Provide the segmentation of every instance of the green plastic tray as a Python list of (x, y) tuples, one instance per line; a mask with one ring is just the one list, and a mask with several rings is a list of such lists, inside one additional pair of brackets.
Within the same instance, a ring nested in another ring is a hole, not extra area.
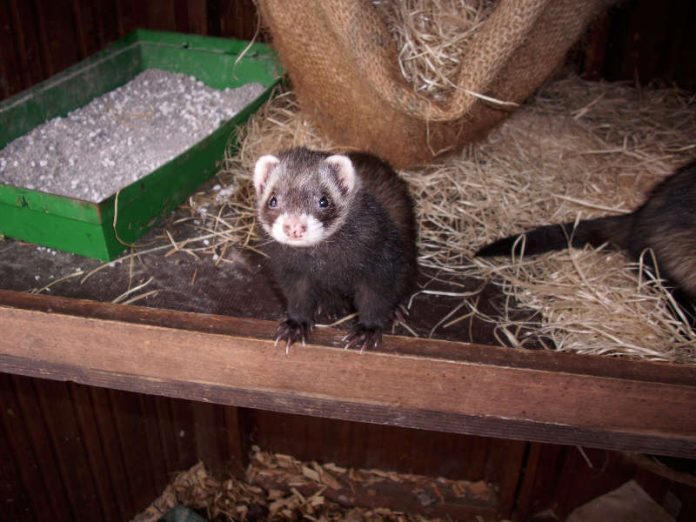
[(209, 86), (217, 89), (232, 88), (251, 82), (257, 82), (267, 87), (266, 91), (233, 118), (223, 123), (211, 134), (166, 164), (119, 191), (117, 221), (114, 228), (115, 193), (98, 204), (0, 183), (0, 233), (10, 237), (107, 261), (113, 259), (152, 226), (159, 217), (169, 212), (216, 172), (216, 163), (222, 159), (225, 147), (235, 136), (236, 127), (247, 119), (270, 95), (282, 72), (273, 52), (265, 44), (255, 44), (238, 60), (249, 42), (174, 33), (137, 30), (106, 49), (39, 84), (0, 103), (0, 148), (48, 120), (84, 106), (93, 99), (126, 83), (148, 67), (195, 76)]

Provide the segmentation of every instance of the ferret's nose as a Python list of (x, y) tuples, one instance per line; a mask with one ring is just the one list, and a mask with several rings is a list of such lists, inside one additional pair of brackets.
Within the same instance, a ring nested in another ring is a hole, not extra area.
[(288, 217), (284, 222), (283, 226), (283, 230), (286, 235), (290, 238), (294, 239), (298, 239), (302, 238), (308, 228), (305, 221), (297, 217)]

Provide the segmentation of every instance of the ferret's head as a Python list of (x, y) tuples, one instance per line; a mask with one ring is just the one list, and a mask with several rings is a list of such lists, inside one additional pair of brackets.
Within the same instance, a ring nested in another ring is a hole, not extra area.
[(343, 225), (354, 197), (359, 188), (360, 180), (350, 159), (344, 155), (329, 155), (304, 149), (295, 149), (277, 156), (265, 155), (257, 160), (254, 173), (254, 185), (257, 197), (257, 212), (258, 218), (265, 231), (278, 242), (295, 247), (308, 247), (313, 246), (328, 238)]

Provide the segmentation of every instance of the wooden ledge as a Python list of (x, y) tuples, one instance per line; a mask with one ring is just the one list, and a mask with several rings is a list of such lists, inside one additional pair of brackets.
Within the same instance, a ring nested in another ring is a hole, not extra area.
[(287, 357), (283, 348), (274, 347), (275, 322), (190, 313), (0, 291), (0, 371), (166, 396), (292, 413), (451, 432), (689, 457), (696, 457), (696, 367), (575, 355), (542, 351), (527, 351), (454, 342), (387, 336), (383, 350), (361, 353), (332, 346), (341, 333), (324, 329), (313, 336), (313, 344), (293, 347)]

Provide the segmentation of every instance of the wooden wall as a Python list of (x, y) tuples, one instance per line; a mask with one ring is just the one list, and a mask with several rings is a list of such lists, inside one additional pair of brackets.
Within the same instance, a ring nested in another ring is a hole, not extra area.
[(696, 18), (696, 3), (690, 0), (666, 0), (660, 1), (622, 0), (597, 19), (588, 32), (588, 36), (582, 43), (585, 48), (585, 60), (581, 60), (579, 70), (586, 78), (613, 81), (629, 81), (641, 84), (675, 85), (691, 90), (696, 89), (696, 40), (691, 36)]
[(128, 520), (158, 496), (174, 471), (185, 469), (202, 457), (212, 464), (239, 462), (237, 425), (233, 410), (227, 411), (220, 407), (63, 383), (3, 375), (0, 379), (0, 396), (2, 403), (0, 430), (0, 488), (3, 493), (0, 520)]
[(23, 521), (63, 520), (86, 521), (126, 521), (149, 505), (161, 492), (176, 471), (184, 470), (201, 460), (214, 472), (240, 474), (247, 462), (248, 449), (255, 443), (265, 450), (291, 454), (301, 459), (459, 479), (485, 480), (498, 486), (500, 516), (530, 521), (537, 513), (550, 513), (562, 520), (576, 507), (635, 478), (659, 504), (669, 496), (681, 506), (677, 521), (693, 520), (696, 513), (696, 488), (669, 481), (635, 465), (631, 460), (615, 452), (467, 436), (274, 413), (151, 396), (66, 383), (0, 374), (0, 520)]
[(92, 54), (136, 28), (143, 28), (246, 39), (252, 39), (257, 27), (257, 16), (252, 0), (0, 0), (0, 99), (10, 96), (44, 79)]
[[(138, 27), (246, 39), (251, 39), (257, 29), (258, 19), (253, 0), (44, 0), (0, 0), (0, 99), (10, 96), (81, 60)], [(644, 84), (653, 81), (669, 84), (675, 83), (687, 89), (696, 89), (696, 39), (689, 37), (696, 15), (696, 3), (686, 0), (667, 0), (660, 2), (623, 0), (596, 20), (573, 55), (577, 71), (590, 78), (637, 81)]]
[(501, 515), (509, 515), (513, 508), (528, 443), (305, 417), (185, 401), (45, 380), (0, 374), (0, 520), (34, 520), (126, 520), (147, 507), (161, 492), (175, 472), (186, 469), (201, 460), (218, 475), (225, 472), (240, 473), (245, 466), (250, 444), (257, 444), (266, 450), (291, 454), (302, 459), (313, 459), (348, 466), (385, 469), (459, 479), (484, 480), (499, 485)]

